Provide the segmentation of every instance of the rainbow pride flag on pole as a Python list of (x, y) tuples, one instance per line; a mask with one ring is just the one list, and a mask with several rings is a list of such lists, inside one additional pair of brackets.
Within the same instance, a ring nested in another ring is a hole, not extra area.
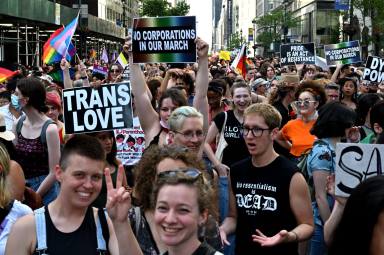
[(3, 68), (0, 67), (0, 83), (3, 82), (18, 73), (18, 71), (11, 71), (7, 69)]
[(61, 28), (55, 31), (44, 45), (43, 48), (43, 62), (47, 64), (58, 62), (65, 56), (67, 60), (71, 58), (75, 53), (75, 49), (71, 41), (77, 27), (79, 14), (69, 25), (64, 28)]
[(245, 78), (245, 77), (247, 70), (247, 62), (246, 51), (246, 47), (244, 43), (240, 51), (234, 60), (231, 65), (232, 70), (234, 70)]

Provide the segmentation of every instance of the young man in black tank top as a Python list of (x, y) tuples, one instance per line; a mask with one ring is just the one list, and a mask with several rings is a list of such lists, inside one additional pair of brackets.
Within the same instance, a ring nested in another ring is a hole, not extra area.
[(251, 254), (274, 254), (297, 255), (298, 251), (297, 243), (310, 238), (313, 231), (313, 221), (309, 191), (304, 178), (295, 164), (277, 154), (273, 148), (273, 141), (277, 134), (281, 119), (280, 114), (270, 105), (262, 103), (249, 106), (244, 112), (243, 135), (249, 152), (252, 156), (233, 165), (230, 174), (230, 198), (229, 215), (225, 220), (220, 228), (223, 242), (228, 243), (225, 236), (236, 231), (236, 254), (246, 255)]
[[(115, 189), (113, 186), (109, 170), (105, 169), (104, 150), (96, 138), (84, 135), (77, 135), (70, 139), (65, 146), (62, 153), (60, 163), (55, 170), (56, 177), (60, 184), (60, 192), (57, 198), (46, 207), (44, 213), (46, 238), (42, 238), (42, 234), (37, 237), (36, 228), (37, 214), (27, 215), (16, 222), (9, 236), (6, 248), (6, 254), (16, 254), (20, 255), (35, 254), (48, 254), (52, 255), (63, 254), (102, 254), (96, 249), (100, 247), (96, 233), (100, 222), (105, 228), (101, 227), (106, 245), (104, 254), (142, 254), (138, 244), (133, 234), (127, 217), (131, 202), (130, 194), (122, 186), (123, 167), (120, 165)], [(99, 218), (97, 210), (89, 206), (97, 197), (101, 189), (103, 170), (105, 173), (108, 193), (106, 207), (109, 215), (103, 225), (103, 216)], [(37, 246), (43, 239), (47, 241), (44, 250), (37, 251)]]

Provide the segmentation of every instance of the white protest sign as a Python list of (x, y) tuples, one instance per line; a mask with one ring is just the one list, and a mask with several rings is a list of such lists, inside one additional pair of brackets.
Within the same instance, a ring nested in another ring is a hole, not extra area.
[(346, 143), (338, 143), (336, 146), (336, 164), (335, 173), (336, 177), (335, 184), (335, 194), (338, 196), (349, 197), (355, 187), (367, 178), (383, 174), (382, 163), (382, 159), (384, 159), (384, 145), (380, 144), (368, 144)]
[(132, 127), (131, 91), (129, 82), (124, 82), (122, 83), (118, 83), (103, 85), (96, 89), (89, 87), (76, 88), (63, 90), (63, 102), (65, 131), (68, 134), (111, 130)]

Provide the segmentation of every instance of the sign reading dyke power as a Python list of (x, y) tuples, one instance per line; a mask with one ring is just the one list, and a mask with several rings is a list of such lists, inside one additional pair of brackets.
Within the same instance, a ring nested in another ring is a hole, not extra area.
[(383, 174), (383, 164), (382, 160), (384, 160), (384, 145), (380, 144), (343, 143), (337, 143), (336, 148), (335, 187), (335, 195), (345, 197), (349, 197), (355, 187), (367, 178)]
[(97, 90), (91, 87), (83, 87), (63, 90), (63, 104), (64, 114), (65, 132), (69, 134), (111, 130), (125, 128), (131, 128), (133, 124), (132, 121), (131, 94), (130, 85), (129, 82), (117, 83), (100, 86)]
[(374, 82), (380, 82), (384, 81), (384, 59), (377, 57), (368, 56), (364, 71), (363, 78), (363, 80), (366, 80)]
[(325, 55), (328, 67), (329, 66), (339, 64), (349, 64), (359, 62), (361, 62), (359, 41), (351, 41), (347, 42), (343, 42), (338, 44), (334, 44), (326, 45), (324, 47)]
[(196, 47), (194, 41), (196, 38), (196, 18), (193, 16), (187, 16), (185, 17), (171, 17), (149, 18), (144, 18), (134, 19), (133, 24), (132, 47), (134, 63), (143, 63), (164, 62), (171, 63), (177, 62), (181, 63), (196, 62)]
[(316, 59), (314, 43), (307, 43), (303, 44), (285, 44), (281, 45), (280, 50), (280, 62), (282, 66), (290, 65), (303, 64), (315, 64), (315, 59)]

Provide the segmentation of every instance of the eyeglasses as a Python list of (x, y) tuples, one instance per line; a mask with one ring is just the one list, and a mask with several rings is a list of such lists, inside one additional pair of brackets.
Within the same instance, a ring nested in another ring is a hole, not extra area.
[(294, 101), (295, 106), (297, 107), (301, 107), (302, 105), (306, 108), (310, 106), (311, 103), (314, 103), (318, 101), (308, 100), (302, 100), (304, 101), (299, 100), (298, 101)]
[(245, 137), (248, 136), (249, 132), (251, 131), (251, 132), (254, 137), (258, 137), (262, 136), (263, 132), (271, 129), (267, 128), (265, 129), (257, 127), (251, 128), (244, 126), (240, 128), (240, 130), (241, 134)]
[(173, 132), (183, 135), (185, 139), (191, 140), (195, 136), (199, 139), (205, 138), (204, 137), (204, 132), (202, 130), (199, 130), (195, 131), (187, 131), (183, 132), (173, 131)]
[(198, 169), (192, 168), (187, 168), (185, 169), (177, 169), (161, 172), (157, 175), (158, 179), (165, 179), (173, 177), (186, 177), (191, 179), (194, 180), (198, 179), (200, 177), (202, 173)]

